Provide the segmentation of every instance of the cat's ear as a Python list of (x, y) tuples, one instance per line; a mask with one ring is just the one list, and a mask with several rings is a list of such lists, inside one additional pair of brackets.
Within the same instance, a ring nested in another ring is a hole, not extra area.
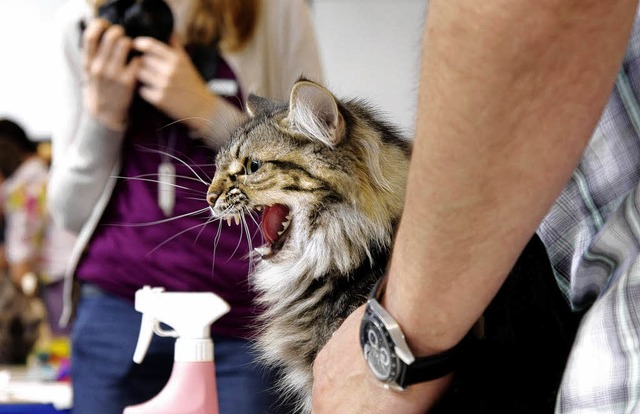
[(289, 114), (287, 118), (290, 128), (314, 139), (318, 140), (331, 147), (340, 143), (344, 135), (344, 120), (340, 112), (335, 98), (327, 89), (311, 81), (302, 80), (295, 83), (291, 92), (289, 106)]
[(270, 113), (274, 108), (276, 106), (274, 102), (266, 98), (258, 96), (253, 94), (249, 94), (246, 103), (245, 107), (248, 114), (252, 118), (260, 114)]

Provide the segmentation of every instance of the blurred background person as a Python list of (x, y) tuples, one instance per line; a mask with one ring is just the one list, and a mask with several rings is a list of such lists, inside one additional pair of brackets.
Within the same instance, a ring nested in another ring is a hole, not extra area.
[(161, 391), (171, 373), (175, 339), (155, 337), (141, 366), (131, 362), (142, 317), (133, 307), (134, 292), (145, 285), (164, 287), (168, 291), (213, 291), (231, 304), (231, 312), (214, 324), (213, 332), (220, 413), (275, 413), (272, 377), (255, 363), (249, 341), (255, 330), (254, 318), (259, 312), (253, 301), (255, 295), (248, 282), (249, 239), (258, 233), (256, 225), (205, 224), (209, 217), (205, 196), (215, 154), (241, 119), (244, 101), (248, 93), (285, 100), (294, 81), (302, 75), (321, 82), (321, 64), (309, 12), (304, 0), (168, 0), (174, 26), (165, 40), (162, 33), (167, 19), (160, 1), (135, 2), (152, 26), (146, 37), (110, 22), (128, 2), (94, 3), (72, 0), (60, 11), (63, 63), (59, 106), (64, 112), (53, 138), (53, 171), (49, 194), (53, 213), (60, 223), (79, 235), (68, 274), (66, 319), (72, 320), (72, 377), (75, 413), (121, 413), (125, 406), (146, 401)]
[[(62, 309), (62, 294), (63, 278), (75, 237), (53, 223), (48, 211), (46, 200), (49, 171), (47, 162), (37, 155), (37, 143), (29, 139), (22, 127), (12, 120), (0, 118), (0, 203), (4, 221), (3, 235), (7, 277), (13, 282), (13, 288), (3, 283), (2, 303), (14, 311), (5, 315), (15, 327), (14, 331), (22, 338), (24, 350), (19, 353), (26, 357), (33, 345), (31, 340), (37, 333), (41, 342), (46, 342), (52, 336), (66, 336), (68, 332), (58, 324)], [(44, 301), (49, 322), (44, 331), (36, 331), (45, 311), (38, 300), (21, 300), (20, 294), (33, 298), (40, 295)], [(10, 342), (9, 333), (3, 332), (3, 341)]]
[(3, 276), (8, 275), (8, 264), (6, 256), (5, 237), (5, 225), (3, 209), (2, 205), (0, 205), (0, 271)]

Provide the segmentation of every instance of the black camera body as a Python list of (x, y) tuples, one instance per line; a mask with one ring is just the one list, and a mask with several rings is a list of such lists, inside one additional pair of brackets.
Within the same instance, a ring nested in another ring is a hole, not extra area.
[(168, 44), (172, 33), (174, 23), (172, 11), (168, 5), (162, 0), (110, 0), (98, 8), (98, 16), (114, 24), (121, 25), (124, 29), (127, 36), (131, 38), (142, 36), (152, 37)]
[[(98, 17), (123, 27), (126, 35), (131, 38), (145, 36), (154, 38), (168, 44), (174, 28), (173, 12), (164, 0), (108, 0), (97, 9)], [(210, 44), (202, 45), (192, 45), (186, 48), (196, 68), (206, 82), (215, 76), (218, 66), (219, 60), (217, 41), (213, 40)], [(79, 46), (82, 47), (82, 34), (86, 27), (85, 21), (79, 21), (79, 27), (80, 33)], [(136, 56), (140, 56), (139, 52), (132, 50), (129, 54), (127, 61)]]

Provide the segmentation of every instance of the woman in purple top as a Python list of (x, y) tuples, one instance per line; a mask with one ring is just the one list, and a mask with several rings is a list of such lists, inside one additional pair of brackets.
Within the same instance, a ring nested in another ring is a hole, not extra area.
[(205, 197), (208, 178), (213, 175), (215, 151), (243, 117), (241, 109), (248, 92), (285, 100), (294, 81), (302, 75), (321, 81), (321, 68), (310, 18), (303, 0), (169, 0), (175, 30), (169, 39), (133, 35), (103, 19), (94, 19), (98, 4), (88, 5), (82, 0), (72, 0), (60, 11), (63, 61), (60, 97), (61, 123), (53, 138), (53, 162), (49, 193), (50, 208), (56, 220), (78, 235), (67, 280), (67, 304), (63, 322), (72, 322), (72, 375), (75, 412), (121, 413), (124, 407), (147, 400), (159, 392), (169, 377), (173, 360), (173, 339), (155, 338), (142, 365), (131, 362), (141, 316), (133, 307), (134, 292), (145, 285), (164, 287), (167, 291), (212, 291), (229, 302), (232, 311), (213, 325), (220, 413), (249, 413), (278, 412), (270, 392), (270, 376), (254, 363), (249, 343), (257, 310), (252, 302), (254, 295), (248, 283), (248, 240), (259, 236), (256, 226), (210, 223)]

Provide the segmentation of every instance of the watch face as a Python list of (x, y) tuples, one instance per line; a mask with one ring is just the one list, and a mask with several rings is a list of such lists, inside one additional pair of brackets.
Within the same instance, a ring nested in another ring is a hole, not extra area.
[(398, 358), (395, 352), (395, 346), (388, 333), (379, 319), (368, 309), (361, 325), (360, 338), (365, 358), (374, 376), (381, 381), (386, 382), (394, 382), (398, 374)]

